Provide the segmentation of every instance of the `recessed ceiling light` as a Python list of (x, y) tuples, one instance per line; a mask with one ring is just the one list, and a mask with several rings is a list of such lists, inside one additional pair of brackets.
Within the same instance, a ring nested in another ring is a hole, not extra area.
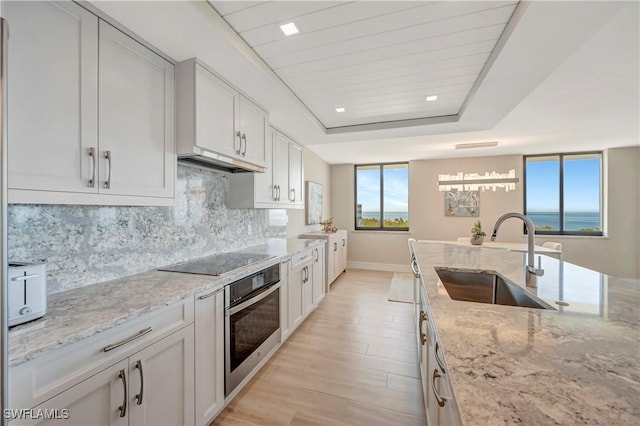
[(281, 29), (286, 36), (291, 36), (289, 35), (297, 34), (299, 31), (296, 26), (293, 22), (291, 22), (280, 26)]
[(343, 112), (344, 112), (347, 110), (343, 107), (337, 107), (335, 110), (340, 113)]
[(430, 95), (426, 97), (426, 100), (427, 102), (436, 101), (438, 96), (436, 95)]
[(498, 145), (498, 141), (493, 141), (489, 142), (467, 143), (456, 144), (454, 149), (468, 149), (477, 148), (490, 147), (494, 147)]

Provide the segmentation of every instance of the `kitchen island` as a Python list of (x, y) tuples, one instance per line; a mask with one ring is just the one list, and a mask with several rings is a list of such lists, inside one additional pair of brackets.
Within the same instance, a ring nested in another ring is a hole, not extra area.
[(452, 300), (434, 269), (496, 273), (524, 288), (524, 267), (526, 254), (508, 251), (484, 250), (439, 242), (419, 241), (414, 244), (422, 282), (426, 290), (432, 319), (437, 329), (455, 398), (463, 423), (469, 425), (508, 424), (519, 423), (531, 425), (552, 424), (640, 424), (640, 281), (612, 277), (543, 255), (540, 262), (546, 274), (538, 278), (538, 290), (526, 289), (555, 309), (539, 309)]

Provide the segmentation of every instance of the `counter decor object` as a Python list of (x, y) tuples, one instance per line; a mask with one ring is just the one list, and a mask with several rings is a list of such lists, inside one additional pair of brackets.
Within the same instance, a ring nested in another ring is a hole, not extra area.
[(482, 231), (481, 223), (478, 219), (474, 224), (473, 229), (472, 227), (471, 232), (472, 236), (470, 237), (470, 241), (472, 245), (480, 245), (484, 242), (484, 238), (486, 235), (486, 233)]
[(319, 222), (322, 226), (322, 230), (320, 231), (327, 233), (335, 233), (339, 230), (337, 228), (333, 226), (333, 218), (330, 218)]

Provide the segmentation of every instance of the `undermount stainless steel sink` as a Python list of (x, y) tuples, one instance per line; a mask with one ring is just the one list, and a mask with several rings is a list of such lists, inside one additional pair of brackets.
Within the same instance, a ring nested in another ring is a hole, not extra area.
[(556, 309), (540, 299), (528, 294), (525, 290), (496, 274), (488, 273), (464, 271), (453, 271), (442, 268), (435, 268), (436, 271), (449, 295), (453, 300), (492, 304), (496, 304), (541, 309)]

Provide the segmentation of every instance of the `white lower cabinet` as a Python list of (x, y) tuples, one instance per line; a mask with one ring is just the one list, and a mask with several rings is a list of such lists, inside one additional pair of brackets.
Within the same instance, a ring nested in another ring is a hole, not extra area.
[(325, 276), (326, 282), (325, 291), (329, 291), (329, 286), (347, 269), (347, 253), (348, 243), (346, 230), (339, 230), (335, 233), (319, 232), (312, 232), (299, 235), (299, 238), (312, 239), (323, 239), (327, 241), (327, 245), (324, 249)]
[(193, 325), (189, 325), (68, 389), (36, 407), (36, 413), (40, 409), (55, 413), (55, 419), (15, 420), (10, 424), (50, 424), (87, 426), (92, 425), (151, 425), (174, 424), (189, 425), (194, 424), (194, 396)]
[(306, 312), (303, 300), (303, 288), (307, 288), (309, 277), (309, 268), (312, 264), (312, 254), (310, 250), (292, 256), (288, 284), (288, 310), (289, 326), (292, 332), (299, 326), (303, 319)]
[(222, 409), (224, 405), (224, 297), (223, 290), (196, 293), (195, 304), (195, 369), (196, 373), (195, 382), (196, 393), (195, 398), (195, 425), (208, 425)]
[(313, 248), (313, 255), (314, 257), (312, 269), (312, 291), (313, 305), (317, 307), (325, 295), (325, 258), (324, 251), (325, 247), (324, 244)]
[(194, 425), (194, 326), (190, 325), (129, 357), (129, 391), (128, 400), (130, 425), (158, 425), (167, 424)]
[(291, 330), (289, 319), (289, 275), (290, 259), (286, 259), (281, 262), (280, 275), (280, 313), (281, 335), (281, 342), (284, 342), (289, 337)]
[(449, 376), (448, 369), (445, 362), (442, 346), (439, 341), (436, 329), (431, 313), (425, 288), (420, 284), (419, 289), (418, 335), (419, 343), (418, 353), (419, 353), (420, 368), (427, 420), (427, 424), (441, 426), (460, 425), (461, 421)]
[(57, 418), (15, 419), (10, 424), (112, 425), (183, 424), (194, 425), (194, 349), (193, 300), (185, 300), (127, 322), (78, 342), (52, 351), (47, 354), (9, 369), (9, 406), (13, 408), (49, 410)]

